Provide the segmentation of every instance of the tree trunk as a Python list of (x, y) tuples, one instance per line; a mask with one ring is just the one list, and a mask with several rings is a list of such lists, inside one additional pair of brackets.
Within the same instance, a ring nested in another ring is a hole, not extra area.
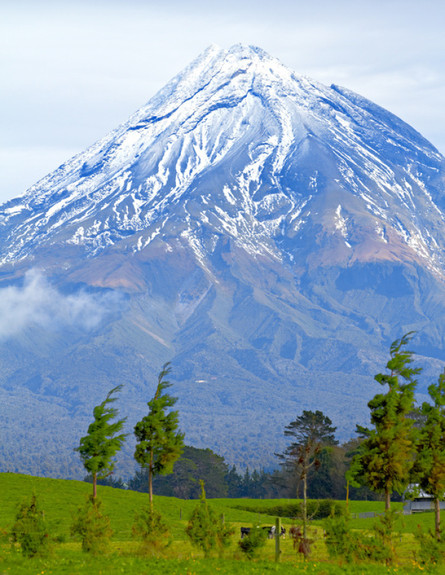
[(95, 502), (97, 495), (97, 473), (93, 473), (93, 499)]
[(303, 481), (303, 510), (302, 508), (303, 514), (302, 512), (303, 518), (303, 537), (305, 541), (307, 537), (307, 477), (306, 473), (303, 473), (302, 477)]
[(390, 510), (391, 502), (391, 493), (389, 489), (387, 487), (385, 490), (385, 511), (389, 511)]
[(435, 511), (435, 530), (436, 538), (439, 542), (441, 540), (440, 527), (440, 502), (439, 498), (436, 497), (434, 501)]
[(153, 510), (153, 484), (152, 486), (153, 480), (153, 453), (151, 450), (150, 455), (150, 461), (148, 469), (149, 490), (149, 497), (150, 509)]

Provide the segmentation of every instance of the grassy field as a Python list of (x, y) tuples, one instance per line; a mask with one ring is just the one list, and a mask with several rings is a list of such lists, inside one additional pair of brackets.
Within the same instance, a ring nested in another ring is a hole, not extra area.
[[(371, 565), (342, 565), (329, 560), (323, 538), (323, 521), (314, 521), (311, 527), (311, 537), (315, 540), (310, 561), (305, 561), (295, 553), (290, 538), (282, 540), (281, 547), (282, 551), (280, 563), (274, 564), (274, 541), (268, 541), (257, 561), (247, 561), (237, 546), (241, 526), (272, 525), (276, 517), (267, 513), (268, 508), (291, 503), (291, 500), (212, 499), (209, 503), (217, 513), (224, 514), (225, 521), (234, 525), (236, 530), (229, 547), (222, 558), (203, 559), (202, 553), (190, 545), (185, 533), (185, 528), (196, 501), (187, 501), (165, 497), (155, 497), (155, 504), (171, 528), (173, 543), (163, 552), (163, 557), (147, 558), (138, 556), (138, 543), (133, 540), (131, 532), (135, 512), (148, 503), (148, 495), (104, 487), (98, 487), (98, 495), (102, 499), (104, 512), (109, 515), (113, 531), (112, 550), (108, 556), (95, 558), (81, 552), (80, 543), (69, 534), (73, 514), (91, 492), (91, 485), (77, 481), (57, 480), (4, 473), (0, 476), (0, 532), (4, 534), (0, 544), (0, 575), (17, 575), (24, 574), (111, 575), (124, 573), (128, 575), (159, 574), (180, 574), (267, 573), (300, 573), (333, 575), (341, 573), (359, 575), (397, 573), (418, 573), (425, 570), (415, 564), (413, 552), (416, 546), (413, 534), (419, 524), (428, 529), (433, 526), (433, 518), (431, 513), (399, 518), (397, 526), (400, 539), (398, 548), (399, 564), (394, 567)], [(55, 540), (53, 555), (45, 559), (26, 559), (11, 548), (7, 534), (13, 524), (18, 504), (32, 493), (36, 494), (49, 526), (50, 536)], [(384, 511), (382, 502), (354, 502), (350, 503), (350, 512), (355, 513)], [(353, 528), (370, 530), (375, 519), (353, 519)], [(283, 517), (283, 525), (289, 529), (292, 521)], [(436, 569), (432, 572), (445, 574), (445, 569)]]

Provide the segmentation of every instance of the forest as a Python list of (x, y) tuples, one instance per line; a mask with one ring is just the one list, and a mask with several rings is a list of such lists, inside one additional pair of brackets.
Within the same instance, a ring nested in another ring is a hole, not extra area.
[[(167, 475), (156, 475), (153, 481), (154, 491), (157, 495), (177, 497), (183, 499), (198, 499), (200, 491), (199, 479), (204, 480), (208, 498), (251, 498), (258, 499), (297, 498), (301, 496), (301, 483), (291, 469), (284, 467), (270, 471), (246, 469), (242, 472), (234, 466), (229, 466), (222, 457), (208, 448), (202, 449), (185, 445), (182, 454), (175, 464), (172, 473)], [(346, 496), (346, 485), (345, 474), (349, 468), (352, 457), (359, 444), (359, 440), (352, 440), (344, 444), (332, 446), (321, 453), (319, 468), (311, 470), (308, 485), (308, 498), (313, 499), (325, 499), (344, 500)], [(146, 469), (142, 468), (128, 481), (111, 476), (98, 481), (101, 485), (147, 493), (148, 474)], [(356, 500), (382, 500), (383, 496), (364, 486), (350, 486), (349, 497)], [(84, 480), (91, 483), (93, 478), (88, 475)], [(400, 502), (401, 496), (396, 494), (393, 499)]]

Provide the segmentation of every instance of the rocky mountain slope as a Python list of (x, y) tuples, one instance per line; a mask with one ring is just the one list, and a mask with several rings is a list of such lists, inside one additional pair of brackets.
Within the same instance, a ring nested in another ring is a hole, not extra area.
[[(235, 46), (228, 50), (210, 47), (119, 128), (54, 171), (21, 196), (0, 207), (0, 286), (4, 303), (0, 306), (1, 412), (6, 442), (0, 455), (5, 467), (71, 476), (80, 472), (71, 451), (87, 427), (93, 405), (114, 385), (125, 383), (120, 409), (131, 425), (143, 414), (162, 362), (172, 360), (174, 387), (187, 440), (197, 446), (210, 446), (236, 464), (270, 465), (283, 444), (283, 427), (303, 409), (322, 409), (332, 418), (341, 438), (348, 439), (357, 423), (366, 420), (366, 402), (376, 389), (371, 376), (385, 366), (389, 342), (411, 329), (419, 332), (413, 344), (426, 370), (426, 377), (436, 378), (445, 359), (442, 324), (445, 317), (444, 264), (445, 158), (415, 130), (390, 113), (358, 95), (337, 86), (328, 87), (295, 74), (258, 48)], [(123, 470), (131, 467), (131, 444), (122, 458)], [(30, 428), (34, 439), (27, 443)]]

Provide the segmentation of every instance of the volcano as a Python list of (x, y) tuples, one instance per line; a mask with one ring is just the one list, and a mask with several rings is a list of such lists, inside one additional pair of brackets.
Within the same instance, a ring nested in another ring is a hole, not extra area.
[[(124, 384), (119, 413), (128, 417), (128, 431), (145, 412), (163, 362), (171, 361), (173, 389), (187, 443), (216, 450), (231, 463), (253, 467), (272, 465), (284, 442), (283, 428), (304, 409), (322, 409), (338, 428), (339, 439), (349, 439), (357, 423), (367, 422), (367, 402), (377, 389), (372, 375), (385, 368), (389, 343), (409, 331), (418, 332), (412, 343), (425, 374), (418, 391), (424, 392), (428, 376), (436, 378), (444, 366), (445, 274), (445, 158), (419, 133), (391, 113), (343, 87), (323, 85), (291, 71), (257, 47), (237, 45), (227, 50), (212, 45), (125, 123), (37, 183), (23, 195), (0, 206), (0, 286), (4, 303), (16, 302), (22, 318), (14, 330), (4, 309), (0, 326), (0, 390), (3, 430), (0, 463), (4, 469), (68, 477), (79, 476), (82, 468), (72, 452), (89, 423), (93, 407), (114, 386)], [(120, 459), (122, 476), (133, 469), (131, 438)]]

